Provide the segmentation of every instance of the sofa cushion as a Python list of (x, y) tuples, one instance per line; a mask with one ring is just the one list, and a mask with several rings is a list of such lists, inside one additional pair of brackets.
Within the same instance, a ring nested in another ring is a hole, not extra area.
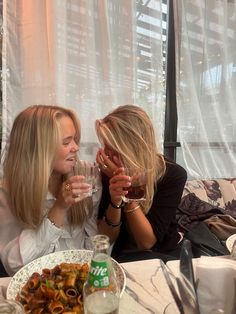
[(185, 185), (183, 193), (183, 197), (190, 193), (194, 193), (198, 198), (214, 206), (226, 209), (226, 213), (231, 214), (236, 218), (236, 178), (229, 178), (225, 179), (201, 180), (188, 180)]

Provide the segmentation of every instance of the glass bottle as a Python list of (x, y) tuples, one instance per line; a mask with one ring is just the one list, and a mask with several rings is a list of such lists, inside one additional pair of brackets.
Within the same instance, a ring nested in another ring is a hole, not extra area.
[(120, 291), (111, 259), (108, 252), (109, 250), (109, 238), (104, 235), (97, 235), (92, 238), (93, 250), (93, 254), (90, 266), (89, 274), (88, 278), (83, 287), (83, 291), (84, 311), (85, 314), (118, 314), (119, 310), (119, 299)]

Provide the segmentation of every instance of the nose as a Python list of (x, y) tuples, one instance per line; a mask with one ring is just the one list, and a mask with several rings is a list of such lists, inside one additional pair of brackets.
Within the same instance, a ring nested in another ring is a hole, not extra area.
[(72, 152), (76, 152), (79, 151), (79, 146), (74, 140), (74, 143), (71, 149)]

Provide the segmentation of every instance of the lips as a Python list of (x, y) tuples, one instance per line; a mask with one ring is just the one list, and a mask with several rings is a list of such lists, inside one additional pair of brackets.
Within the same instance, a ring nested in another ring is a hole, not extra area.
[(76, 156), (72, 156), (70, 157), (69, 157), (65, 160), (72, 162), (76, 162), (77, 160)]

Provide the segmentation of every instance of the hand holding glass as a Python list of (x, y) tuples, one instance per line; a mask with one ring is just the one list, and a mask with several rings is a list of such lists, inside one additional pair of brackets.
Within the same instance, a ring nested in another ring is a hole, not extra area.
[(131, 186), (127, 188), (124, 188), (129, 192), (124, 196), (122, 197), (124, 202), (128, 203), (134, 201), (142, 201), (146, 200), (146, 191), (147, 175), (147, 171), (145, 170), (140, 170), (128, 168), (125, 168), (125, 174), (131, 177)]

